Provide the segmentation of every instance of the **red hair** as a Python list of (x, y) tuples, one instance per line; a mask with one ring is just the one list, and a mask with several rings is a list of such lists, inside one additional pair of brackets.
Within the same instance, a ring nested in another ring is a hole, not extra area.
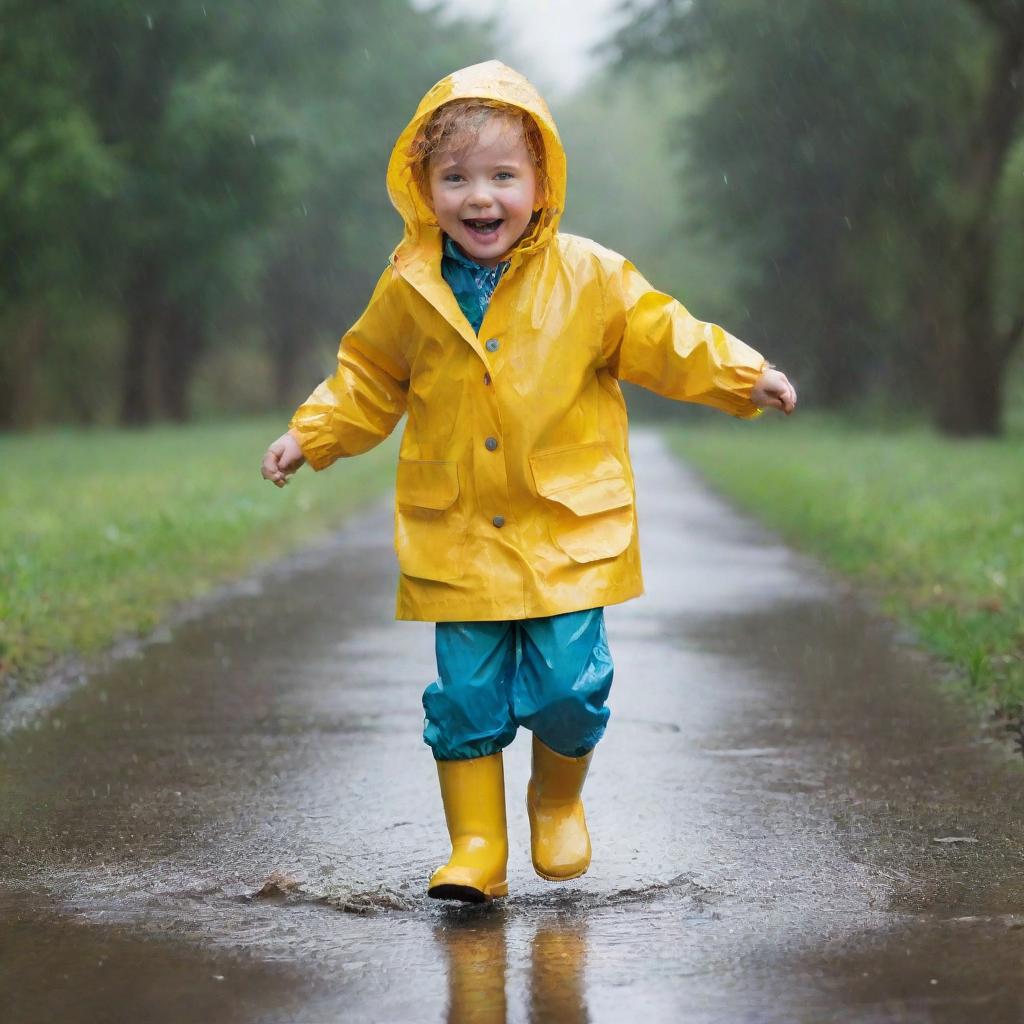
[(407, 151), (413, 176), (422, 194), (430, 202), (429, 166), (432, 159), (442, 152), (463, 152), (473, 145), (485, 125), (494, 117), (501, 118), (512, 129), (520, 132), (535, 168), (538, 196), (546, 196), (546, 176), (544, 168), (544, 143), (540, 130), (535, 121), (525, 110), (508, 104), (476, 98), (449, 101), (437, 108), (417, 132)]

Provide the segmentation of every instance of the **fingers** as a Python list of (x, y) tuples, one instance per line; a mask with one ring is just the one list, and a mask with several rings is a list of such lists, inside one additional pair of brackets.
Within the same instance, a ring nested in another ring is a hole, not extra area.
[(763, 402), (763, 407), (775, 408), (789, 415), (795, 410), (797, 399), (795, 391), (792, 387), (777, 389), (773, 389), (766, 392)]
[(781, 409), (786, 415), (790, 415), (795, 409), (797, 402), (797, 396), (795, 388), (785, 375), (778, 371), (778, 387), (772, 390), (778, 395), (778, 401), (775, 407)]
[(775, 408), (788, 415), (794, 411), (797, 403), (796, 390), (785, 374), (773, 367), (768, 367), (757, 382), (751, 394), (752, 401), (761, 408)]
[(287, 484), (287, 477), (280, 466), (280, 451), (276, 449), (276, 445), (272, 445), (266, 452), (261, 465), (261, 475), (280, 489)]

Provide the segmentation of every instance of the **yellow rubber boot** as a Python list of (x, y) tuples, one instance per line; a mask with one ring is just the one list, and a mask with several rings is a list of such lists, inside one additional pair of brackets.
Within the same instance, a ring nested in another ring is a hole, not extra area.
[(531, 829), (531, 851), (535, 870), (542, 877), (553, 882), (578, 877), (587, 871), (591, 858), (591, 845), (580, 794), (588, 771), (593, 751), (577, 758), (562, 756), (533, 736), (532, 776), (528, 787), (527, 806)]
[(479, 903), (507, 895), (508, 889), (506, 874), (508, 850), (502, 753), (486, 757), (436, 762), (447, 824), (452, 844), (452, 853), (449, 862), (435, 871), (430, 879), (428, 893), (429, 897)]

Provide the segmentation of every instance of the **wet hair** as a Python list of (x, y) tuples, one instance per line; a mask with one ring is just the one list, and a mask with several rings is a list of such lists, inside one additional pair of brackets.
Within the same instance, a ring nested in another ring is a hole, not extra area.
[(485, 125), (494, 117), (501, 118), (512, 129), (520, 132), (535, 168), (538, 198), (546, 195), (546, 181), (543, 138), (536, 122), (525, 110), (508, 104), (480, 99), (473, 98), (450, 101), (437, 108), (417, 132), (407, 151), (413, 176), (423, 196), (429, 203), (431, 195), (429, 169), (431, 160), (439, 154), (447, 152), (463, 152), (473, 145)]

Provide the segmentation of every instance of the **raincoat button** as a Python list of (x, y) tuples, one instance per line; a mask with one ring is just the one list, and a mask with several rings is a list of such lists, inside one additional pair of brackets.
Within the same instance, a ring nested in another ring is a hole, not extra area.
[(497, 515), (492, 518), (492, 523), (496, 528), (500, 528), (504, 526), (505, 522), (505, 516)]
[(493, 338), (486, 341), (485, 346), (488, 351), (493, 353), (497, 351), (499, 347), (499, 339)]
[(488, 437), (485, 441), (485, 446), (488, 450), (493, 452), (498, 448), (499, 444), (498, 440), (494, 437)]
[(484, 373), (483, 380), (484, 385), (491, 385), (491, 376), (488, 371)]

